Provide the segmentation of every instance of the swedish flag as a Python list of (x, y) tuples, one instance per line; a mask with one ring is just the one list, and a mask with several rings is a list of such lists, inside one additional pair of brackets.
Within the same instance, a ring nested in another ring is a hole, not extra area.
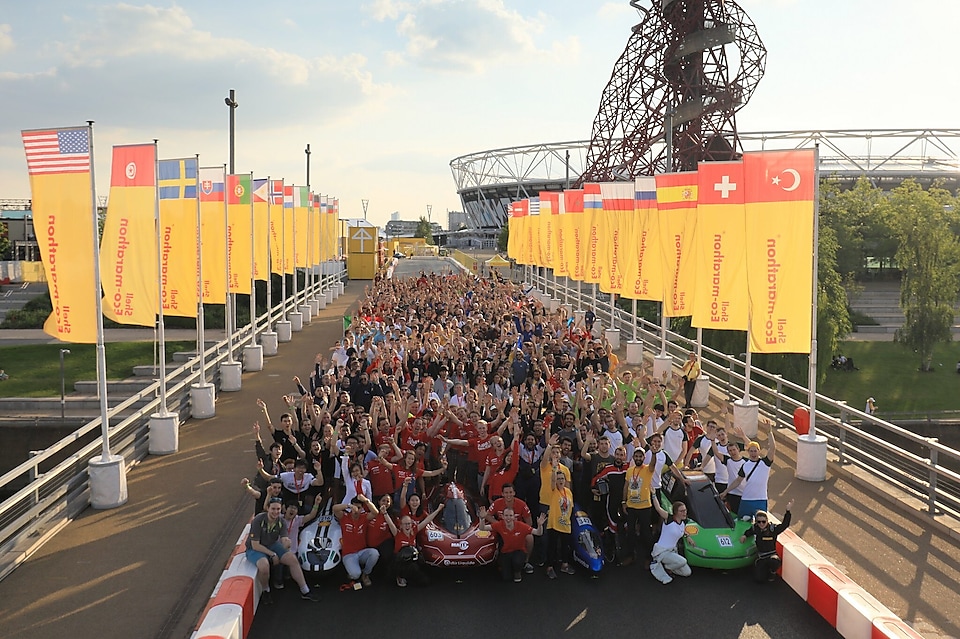
[(186, 158), (184, 159), (163, 160), (159, 161), (159, 199), (197, 199), (197, 188), (198, 162), (196, 158)]

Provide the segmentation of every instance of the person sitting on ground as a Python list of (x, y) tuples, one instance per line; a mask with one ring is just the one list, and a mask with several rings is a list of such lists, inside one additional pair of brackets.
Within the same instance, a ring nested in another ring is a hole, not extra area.
[(302, 599), (310, 601), (319, 601), (319, 597), (311, 591), (305, 580), (302, 570), (295, 553), (291, 551), (292, 542), (285, 532), (281, 519), (282, 499), (271, 498), (266, 511), (256, 516), (251, 523), (250, 532), (246, 541), (245, 558), (257, 567), (257, 577), (263, 592), (263, 603), (272, 603), (270, 580), (271, 567), (282, 565), (288, 568), (292, 577), (299, 587)]
[(782, 522), (775, 526), (770, 526), (769, 513), (763, 510), (756, 512), (753, 525), (740, 538), (741, 544), (746, 542), (747, 537), (754, 537), (758, 553), (758, 557), (754, 565), (754, 576), (757, 583), (771, 582), (775, 580), (777, 572), (782, 563), (776, 552), (777, 537), (787, 529), (791, 522), (791, 510), (794, 502), (792, 499), (788, 502)]
[(652, 500), (654, 507), (664, 522), (659, 538), (653, 548), (652, 555), (653, 561), (650, 566), (651, 573), (663, 584), (669, 584), (672, 580), (671, 574), (686, 577), (690, 576), (691, 569), (685, 557), (677, 552), (678, 544), (685, 537), (690, 545), (695, 545), (693, 540), (685, 530), (687, 508), (681, 501), (674, 502), (672, 515), (667, 513), (656, 498)]
[(398, 527), (389, 516), (388, 507), (381, 505), (381, 513), (385, 515), (385, 520), (394, 538), (394, 570), (398, 587), (406, 587), (409, 579), (416, 585), (427, 585), (428, 579), (421, 569), (419, 563), (419, 553), (417, 541), (418, 534), (444, 509), (442, 501), (424, 520), (416, 524), (410, 516), (402, 516)]

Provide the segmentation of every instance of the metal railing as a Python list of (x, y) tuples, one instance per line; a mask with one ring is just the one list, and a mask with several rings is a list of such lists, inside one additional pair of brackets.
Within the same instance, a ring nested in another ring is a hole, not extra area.
[[(0, 477), (0, 494), (8, 495), (0, 504), (0, 579), (4, 578), (89, 505), (88, 462), (101, 454), (101, 418), (97, 417), (43, 451), (37, 451), (27, 460)], [(111, 409), (108, 414), (110, 447), (113, 455), (122, 455), (128, 471), (148, 454), (149, 415), (158, 411), (160, 382), (156, 381)], [(167, 373), (167, 408), (184, 419), (190, 412), (190, 387), (200, 381), (199, 355)], [(340, 264), (337, 272), (321, 274), (313, 287), (299, 292), (297, 298), (286, 299), (286, 310), (291, 310), (316, 294), (322, 294), (345, 277), (346, 272)], [(206, 373), (217, 384), (219, 364), (227, 360), (229, 339), (225, 339), (205, 349)], [(249, 325), (237, 331), (232, 337), (233, 357), (242, 362), (242, 349), (251, 342), (252, 332)], [(270, 318), (277, 322), (282, 316), (285, 307), (282, 302), (257, 318), (256, 326), (262, 331)], [(132, 408), (135, 412), (122, 416)]]
[[(818, 392), (816, 398), (816, 433), (826, 437), (839, 465), (855, 465), (910, 497), (923, 501), (930, 514), (947, 514), (960, 520), (960, 451), (942, 444), (935, 438), (924, 437), (874, 415), (870, 415)], [(661, 327), (610, 304), (608, 294), (596, 293), (592, 284), (581, 284), (564, 277), (554, 277), (548, 268), (526, 267), (524, 281), (546, 295), (572, 305), (575, 310), (590, 308), (594, 310), (601, 325), (620, 329), (622, 338), (640, 340), (654, 353), (660, 353)], [(809, 409), (807, 388), (753, 366), (751, 370), (751, 399), (759, 401), (761, 413), (775, 421), (777, 427), (792, 423), (793, 411), (800, 406)], [(745, 383), (746, 363), (736, 357), (702, 346), (702, 371), (709, 376), (712, 389), (732, 401), (742, 396)], [(695, 341), (667, 330), (667, 352), (679, 367), (696, 345)]]

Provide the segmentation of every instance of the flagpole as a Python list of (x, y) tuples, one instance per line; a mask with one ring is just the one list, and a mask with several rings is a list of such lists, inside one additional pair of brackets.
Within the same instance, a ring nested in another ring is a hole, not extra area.
[(294, 184), (293, 189), (292, 226), (293, 244), (292, 249), (293, 253), (292, 258), (293, 275), (292, 282), (293, 289), (292, 296), (294, 312), (297, 312), (298, 285), (297, 274), (298, 243), (297, 232), (297, 206), (299, 187)]
[(93, 234), (94, 289), (97, 335), (96, 351), (97, 357), (98, 391), (100, 400), (101, 422), (101, 456), (91, 458), (88, 463), (90, 503), (93, 508), (102, 509), (117, 507), (127, 502), (128, 497), (124, 459), (122, 455), (113, 456), (110, 450), (105, 348), (102, 309), (102, 296), (100, 274), (100, 259), (96, 187), (94, 167), (93, 121), (87, 121), (88, 145), (91, 187), (91, 217)]
[(286, 274), (285, 270), (286, 262), (286, 250), (287, 248), (285, 238), (285, 223), (286, 217), (284, 209), (286, 208), (285, 183), (283, 189), (284, 193), (283, 197), (281, 221), (281, 262), (282, 284), (281, 288), (282, 306), (282, 321), (288, 322), (287, 311), (287, 297)]
[(202, 255), (201, 216), (199, 168), (199, 157), (198, 153), (195, 157), (197, 163), (196, 188), (197, 195), (196, 202), (196, 257), (197, 279), (197, 346), (199, 358), (200, 374), (200, 386), (207, 385), (206, 372), (205, 347), (204, 314), (202, 276)]
[[(255, 274), (255, 241), (251, 238), (251, 252), (250, 256), (251, 276), (251, 291), (249, 299), (250, 315), (251, 339), (250, 346), (257, 347), (256, 297)], [(250, 208), (251, 236), (255, 228), (255, 222), (253, 188), (253, 173), (251, 170), (250, 175)]]
[[(224, 237), (225, 261), (225, 313), (224, 322), (227, 335), (227, 360), (226, 364), (234, 364), (235, 362), (233, 355), (233, 323), (231, 318), (233, 310), (233, 306), (230, 291), (230, 256), (228, 199), (227, 193), (224, 193), (223, 217), (225, 234)], [(223, 164), (224, 184), (224, 190), (226, 190), (227, 180), (227, 165)]]
[(162, 235), (159, 200), (159, 167), (158, 140), (154, 138), (155, 206), (154, 216), (155, 223), (157, 262), (157, 287), (158, 317), (157, 326), (159, 345), (159, 356), (160, 404), (160, 414), (163, 418), (169, 415), (167, 400), (165, 357), (165, 326), (163, 316), (162, 258), (161, 253), (161, 239)]
[(267, 314), (265, 331), (272, 331), (272, 244), (271, 240), (272, 230), (272, 203), (273, 199), (272, 188), (272, 181), (269, 175), (267, 178), (267, 236), (266, 240), (267, 256), (266, 296), (266, 304)]
[(809, 360), (809, 377), (808, 381), (809, 393), (809, 434), (811, 438), (816, 439), (816, 402), (818, 350), (817, 328), (818, 324), (818, 279), (819, 235), (819, 144), (815, 144), (814, 153), (814, 210), (812, 284), (812, 311), (811, 334), (811, 346)]
[[(310, 212), (314, 210), (313, 194), (310, 191), (310, 144), (308, 143), (305, 148), (306, 162), (306, 186), (309, 199), (308, 204), (308, 259), (309, 269), (308, 273), (305, 277), (305, 288), (312, 296), (314, 283), (313, 274), (313, 246), (314, 242), (313, 233), (314, 227), (313, 220), (313, 216)], [(308, 304), (306, 298), (310, 296), (305, 294), (305, 305)]]

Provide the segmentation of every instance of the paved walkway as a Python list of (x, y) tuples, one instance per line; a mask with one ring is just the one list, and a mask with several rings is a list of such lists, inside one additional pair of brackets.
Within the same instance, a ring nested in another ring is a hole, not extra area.
[[(310, 370), (316, 351), (325, 350), (341, 335), (341, 318), (366, 283), (352, 282), (345, 294), (290, 343), (281, 345), (279, 355), (266, 360), (263, 372), (244, 374), (242, 392), (221, 395), (214, 419), (189, 421), (181, 427), (180, 452), (167, 457), (149, 457), (128, 474), (130, 501), (122, 507), (107, 511), (88, 510), (0, 584), (0, 618), (5, 620), (2, 635), (41, 639), (124, 637), (151, 638), (187, 637), (193, 629), (235, 541), (253, 506), (239, 489), (240, 477), (254, 473), (250, 427), (256, 416), (255, 399), (261, 396), (278, 411), (280, 395), (291, 390), (291, 376)], [(832, 463), (827, 480), (819, 484), (794, 480), (795, 454), (792, 437), (781, 431), (779, 452), (770, 484), (771, 509), (780, 514), (788, 498), (796, 499), (793, 529), (882, 602), (929, 637), (960, 636), (960, 594), (955, 586), (960, 582), (960, 533), (952, 538), (945, 524), (933, 522), (914, 505), (893, 508), (880, 491), (869, 487)], [(320, 604), (326, 614), (332, 609), (326, 604)]]

